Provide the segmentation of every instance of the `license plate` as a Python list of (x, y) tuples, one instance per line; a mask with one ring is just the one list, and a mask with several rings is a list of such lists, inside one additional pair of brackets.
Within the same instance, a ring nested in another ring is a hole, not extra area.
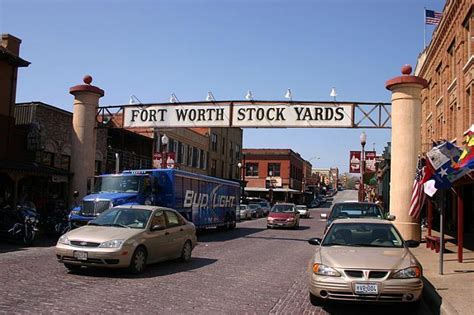
[(364, 284), (356, 283), (355, 286), (355, 293), (358, 294), (363, 294), (374, 295), (378, 294), (378, 285), (376, 284)]
[(78, 260), (87, 260), (88, 256), (88, 253), (87, 252), (79, 251), (74, 251), (73, 256), (74, 254), (74, 257)]

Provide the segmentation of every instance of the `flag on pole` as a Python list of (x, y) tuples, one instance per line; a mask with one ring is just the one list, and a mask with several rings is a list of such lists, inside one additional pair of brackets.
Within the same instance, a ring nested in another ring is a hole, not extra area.
[(437, 25), (439, 24), (442, 17), (442, 13), (437, 12), (432, 10), (426, 10), (425, 8), (425, 24), (432, 25)]
[(412, 217), (417, 218), (419, 217), (424, 200), (424, 193), (423, 184), (424, 184), (423, 180), (425, 179), (423, 162), (421, 158), (419, 158), (418, 161), (413, 185), (412, 194), (409, 211), (409, 215)]
[(470, 169), (474, 169), (474, 125), (472, 125), (470, 129), (467, 131), (466, 138), (466, 142), (465, 147), (458, 161), (454, 167), (456, 169), (465, 168)]
[(432, 178), (436, 181), (435, 186), (438, 189), (452, 188), (452, 183), (459, 179), (471, 171), (467, 168), (460, 168), (456, 169), (462, 150), (455, 145), (449, 142), (445, 142), (433, 148), (426, 154), (432, 166), (433, 166), (434, 174)]

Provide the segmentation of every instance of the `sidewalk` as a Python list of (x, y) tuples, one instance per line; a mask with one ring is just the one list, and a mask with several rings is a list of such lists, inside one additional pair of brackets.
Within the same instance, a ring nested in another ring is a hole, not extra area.
[[(444, 261), (443, 275), (439, 275), (439, 253), (426, 247), (424, 240), (419, 247), (411, 250), (423, 266), (424, 277), (426, 278), (425, 287), (423, 294), (426, 302), (432, 311), (436, 314), (473, 314), (474, 302), (474, 251), (464, 248), (463, 253), (463, 263), (458, 263), (457, 258), (457, 245), (450, 241), (448, 236), (443, 262)], [(438, 235), (437, 231), (433, 231), (432, 235)], [(427, 234), (424, 230), (423, 237)]]

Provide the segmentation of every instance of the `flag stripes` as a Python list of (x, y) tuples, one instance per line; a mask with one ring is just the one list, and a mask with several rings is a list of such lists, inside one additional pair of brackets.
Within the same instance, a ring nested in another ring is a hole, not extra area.
[(419, 158), (415, 176), (414, 184), (413, 185), (412, 194), (409, 211), (409, 215), (412, 217), (417, 218), (419, 217), (424, 200), (423, 181), (424, 176), (423, 171), (422, 160), (423, 159)]
[(439, 24), (442, 17), (442, 13), (436, 12), (432, 10), (425, 10), (425, 23), (429, 25), (437, 25)]

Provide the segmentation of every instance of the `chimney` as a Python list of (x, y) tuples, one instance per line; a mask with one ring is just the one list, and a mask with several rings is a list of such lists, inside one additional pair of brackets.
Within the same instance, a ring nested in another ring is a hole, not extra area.
[(20, 45), (22, 41), (18, 38), (10, 34), (2, 34), (2, 39), (1, 46), (2, 46), (7, 49), (13, 54), (17, 56), (19, 56)]

